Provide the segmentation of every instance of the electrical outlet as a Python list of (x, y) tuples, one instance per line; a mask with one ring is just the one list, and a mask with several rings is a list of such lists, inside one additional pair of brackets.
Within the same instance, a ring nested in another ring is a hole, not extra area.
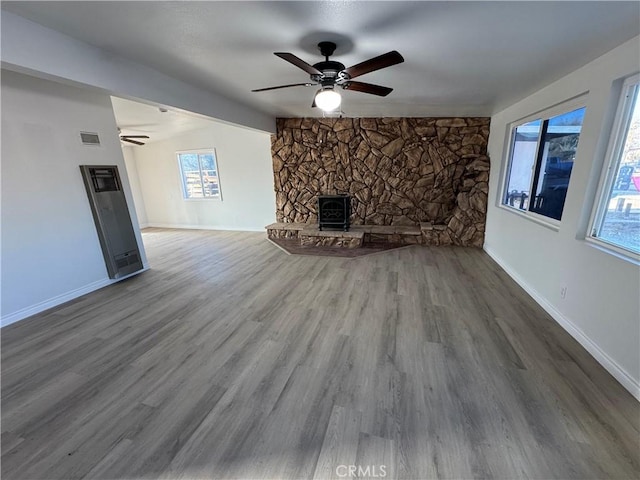
[(566, 286), (562, 286), (560, 292), (561, 299), (565, 299), (566, 298), (567, 288)]

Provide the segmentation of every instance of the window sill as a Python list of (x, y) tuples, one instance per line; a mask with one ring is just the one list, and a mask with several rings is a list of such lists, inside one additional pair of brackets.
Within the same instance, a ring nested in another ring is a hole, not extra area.
[(531, 212), (507, 206), (503, 204), (499, 204), (498, 208), (511, 213), (527, 220), (538, 224), (553, 231), (559, 231), (560, 227), (560, 222), (555, 220), (544, 217)]
[(640, 266), (640, 255), (634, 253), (615, 246), (609, 243), (593, 237), (586, 237), (584, 240), (588, 246), (596, 249), (630, 263), (636, 265)]
[(214, 197), (191, 198), (183, 198), (183, 201), (187, 202), (191, 202), (212, 201), (217, 201), (221, 202), (222, 200), (221, 196), (216, 196)]

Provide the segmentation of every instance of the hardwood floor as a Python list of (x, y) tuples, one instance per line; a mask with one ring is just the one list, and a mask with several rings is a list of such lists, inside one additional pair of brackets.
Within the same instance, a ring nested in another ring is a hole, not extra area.
[(143, 234), (152, 270), (2, 329), (2, 479), (69, 479), (352, 478), (356, 475), (391, 479), (466, 478), (640, 478), (640, 405), (480, 249), (445, 247), (411, 247), (354, 259), (287, 255), (266, 240), (264, 234), (150, 229)]

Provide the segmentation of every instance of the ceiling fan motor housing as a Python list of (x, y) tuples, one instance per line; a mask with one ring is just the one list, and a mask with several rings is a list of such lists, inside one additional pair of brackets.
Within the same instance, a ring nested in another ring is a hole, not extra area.
[(313, 67), (322, 72), (322, 75), (313, 74), (310, 76), (312, 81), (319, 83), (323, 86), (333, 85), (337, 84), (340, 85), (350, 79), (344, 70), (345, 70), (345, 65), (339, 62), (329, 60), (329, 57), (335, 52), (336, 44), (332, 42), (324, 41), (318, 44), (321, 54), (325, 57), (325, 61), (314, 64)]
[(348, 80), (347, 76), (339, 75), (346, 68), (342, 63), (334, 61), (325, 61), (321, 62), (312, 65), (317, 69), (322, 72), (322, 75), (318, 75), (314, 74), (311, 75), (311, 80), (316, 82), (321, 83), (329, 81), (335, 83), (339, 80), (345, 81)]

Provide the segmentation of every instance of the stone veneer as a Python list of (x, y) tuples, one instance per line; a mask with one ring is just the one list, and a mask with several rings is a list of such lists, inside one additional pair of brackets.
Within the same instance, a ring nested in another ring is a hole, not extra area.
[(299, 118), (277, 119), (277, 133), (272, 138), (272, 151), (278, 222), (317, 223), (317, 195), (350, 194), (352, 198), (351, 224), (356, 225), (407, 225), (432, 224), (433, 228), (427, 231), (427, 243), (483, 246), (488, 188), (489, 159), (486, 155), (490, 118), (476, 118)]

